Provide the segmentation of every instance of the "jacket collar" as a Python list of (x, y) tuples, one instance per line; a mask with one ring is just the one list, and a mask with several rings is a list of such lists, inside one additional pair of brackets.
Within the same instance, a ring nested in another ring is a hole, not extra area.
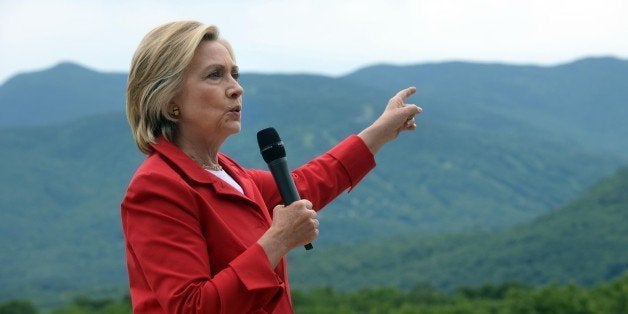
[[(230, 194), (242, 195), (221, 179), (208, 172), (186, 154), (177, 146), (162, 136), (159, 136), (157, 144), (150, 143), (155, 152), (161, 155), (170, 163), (172, 167), (178, 168), (180, 172), (188, 178), (199, 183), (204, 183), (213, 184), (215, 188), (218, 192)], [(247, 176), (245, 170), (240, 167), (237, 163), (227, 156), (218, 152), (218, 162), (223, 168), (243, 189), (245, 195), (251, 195), (253, 187), (251, 180), (246, 180)]]
[(254, 183), (244, 169), (233, 160), (222, 153), (218, 153), (218, 161), (225, 171), (234, 178), (243, 189), (244, 195), (239, 192), (223, 180), (208, 172), (204, 169), (187, 155), (177, 146), (169, 141), (161, 135), (155, 143), (150, 144), (154, 150), (153, 154), (158, 154), (163, 157), (170, 166), (190, 180), (203, 184), (211, 184), (218, 194), (228, 195), (245, 200), (260, 209), (267, 221), (271, 221), (269, 214), (260, 208), (258, 204), (254, 201), (254, 197), (256, 188)]
[[(200, 183), (215, 183), (218, 178), (210, 174), (187, 155), (177, 146), (169, 141), (165, 137), (161, 136), (157, 139), (157, 143), (150, 143), (155, 153), (157, 153), (162, 156), (171, 163), (171, 165), (181, 171), (187, 177)], [(218, 159), (219, 162), (222, 166), (221, 155), (219, 152)]]

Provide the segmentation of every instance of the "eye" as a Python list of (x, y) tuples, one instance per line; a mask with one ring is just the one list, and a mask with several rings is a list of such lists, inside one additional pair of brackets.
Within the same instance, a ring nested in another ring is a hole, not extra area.
[(222, 78), (223, 74), (221, 70), (213, 70), (213, 71), (208, 74), (210, 75), (207, 75), (207, 78), (212, 79), (217, 79)]
[(240, 75), (238, 71), (233, 71), (231, 74), (234, 79), (237, 80), (238, 80)]

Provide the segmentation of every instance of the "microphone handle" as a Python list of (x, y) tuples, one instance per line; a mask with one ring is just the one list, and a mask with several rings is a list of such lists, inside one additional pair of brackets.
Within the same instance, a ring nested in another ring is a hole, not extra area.
[[(273, 160), (267, 164), (276, 183), (283, 201), (284, 205), (287, 206), (300, 199), (297, 189), (288, 169), (286, 156)], [(309, 243), (304, 246), (307, 251), (313, 249), (313, 245)]]

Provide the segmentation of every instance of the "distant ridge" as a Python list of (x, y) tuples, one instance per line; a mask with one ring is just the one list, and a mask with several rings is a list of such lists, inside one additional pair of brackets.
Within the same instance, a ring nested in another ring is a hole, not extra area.
[(407, 63), (401, 64), (384, 62), (368, 65), (355, 70), (343, 75), (343, 77), (353, 76), (362, 72), (367, 72), (379, 68), (400, 68), (429, 66), (460, 65), (493, 66), (518, 67), (543, 68), (566, 67), (579, 64), (589, 64), (602, 63), (606, 65), (615, 63), (616, 64), (621, 64), (628, 61), (628, 59), (625, 59), (610, 55), (601, 55), (599, 56), (594, 56), (579, 58), (573, 60), (548, 64), (542, 64), (531, 62), (513, 63), (501, 61), (473, 61), (458, 59), (435, 61), (431, 61), (419, 63)]
[[(413, 84), (425, 100), (436, 120), (443, 121), (501, 132), (511, 132), (513, 127), (522, 122), (536, 130), (542, 138), (547, 134), (568, 136), (579, 144), (606, 151), (628, 155), (628, 145), (616, 145), (628, 138), (628, 89), (625, 84), (628, 80), (628, 61), (612, 57), (592, 57), (554, 66), (511, 65), (495, 63), (446, 62), (402, 66), (378, 65), (361, 69), (342, 78), (391, 92), (401, 85)], [(509, 129), (494, 129), (494, 123), (508, 118)], [(487, 115), (493, 115), (495, 119), (487, 120)]]
[(126, 74), (108, 73), (101, 73), (71, 62), (63, 62), (48, 69), (16, 75), (0, 86), (0, 109), (3, 113), (0, 117), (0, 127), (31, 126), (42, 126), (63, 123), (94, 114), (110, 112), (118, 112), (124, 110), (124, 91), (126, 87)]

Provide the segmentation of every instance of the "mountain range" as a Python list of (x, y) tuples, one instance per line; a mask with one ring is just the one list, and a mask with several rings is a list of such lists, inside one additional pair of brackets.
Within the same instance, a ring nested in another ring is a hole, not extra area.
[[(447, 264), (474, 251), (478, 260), (490, 247), (489, 234), (505, 239), (522, 224), (535, 222), (542, 229), (544, 215), (572, 215), (564, 210), (553, 211), (571, 200), (578, 199), (592, 184), (612, 174), (628, 162), (628, 127), (624, 122), (628, 114), (628, 89), (620, 82), (628, 80), (628, 61), (612, 58), (591, 58), (551, 67), (455, 62), (406, 66), (377, 65), (340, 77), (243, 73), (240, 81), (244, 88), (243, 131), (229, 140), (223, 150), (247, 167), (266, 168), (256, 148), (255, 133), (262, 128), (273, 125), (282, 136), (292, 168), (321, 153), (349, 134), (359, 132), (378, 116), (393, 93), (409, 85), (417, 85), (418, 93), (409, 100), (423, 107), (416, 132), (404, 133), (377, 156), (378, 167), (351, 193), (340, 197), (321, 213), (321, 234), (312, 255), (322, 258), (336, 247), (377, 245), (378, 256), (364, 255), (364, 261), (391, 257), (396, 253), (382, 249), (389, 241), (416, 244), (415, 250), (424, 250), (422, 243), (455, 250), (420, 263)], [(33, 295), (62, 298), (79, 289), (105, 290), (126, 285), (118, 205), (132, 174), (143, 158), (134, 146), (124, 115), (125, 73), (100, 73), (73, 63), (63, 63), (49, 69), (17, 75), (0, 86), (0, 138), (1, 150), (0, 179), (0, 299)], [(445, 288), (477, 281), (458, 275), (459, 280), (411, 276), (407, 279), (432, 280)], [(296, 287), (338, 283), (303, 280), (306, 269), (296, 266), (292, 272)], [(508, 278), (507, 265), (491, 261), (493, 272), (504, 274), (491, 279)], [(546, 281), (553, 276), (527, 274), (533, 283)], [(353, 268), (339, 264), (327, 270), (333, 273)], [(297, 252), (293, 254), (298, 265), (307, 265)], [(626, 268), (619, 262), (611, 263), (618, 271)], [(608, 274), (581, 281), (603, 280)], [(400, 271), (401, 264), (383, 266)], [(520, 239), (522, 247), (534, 243)], [(406, 287), (409, 282), (391, 282)], [(625, 219), (618, 212), (614, 219)], [(543, 259), (531, 257), (529, 263)], [(448, 236), (463, 233), (469, 236)]]

